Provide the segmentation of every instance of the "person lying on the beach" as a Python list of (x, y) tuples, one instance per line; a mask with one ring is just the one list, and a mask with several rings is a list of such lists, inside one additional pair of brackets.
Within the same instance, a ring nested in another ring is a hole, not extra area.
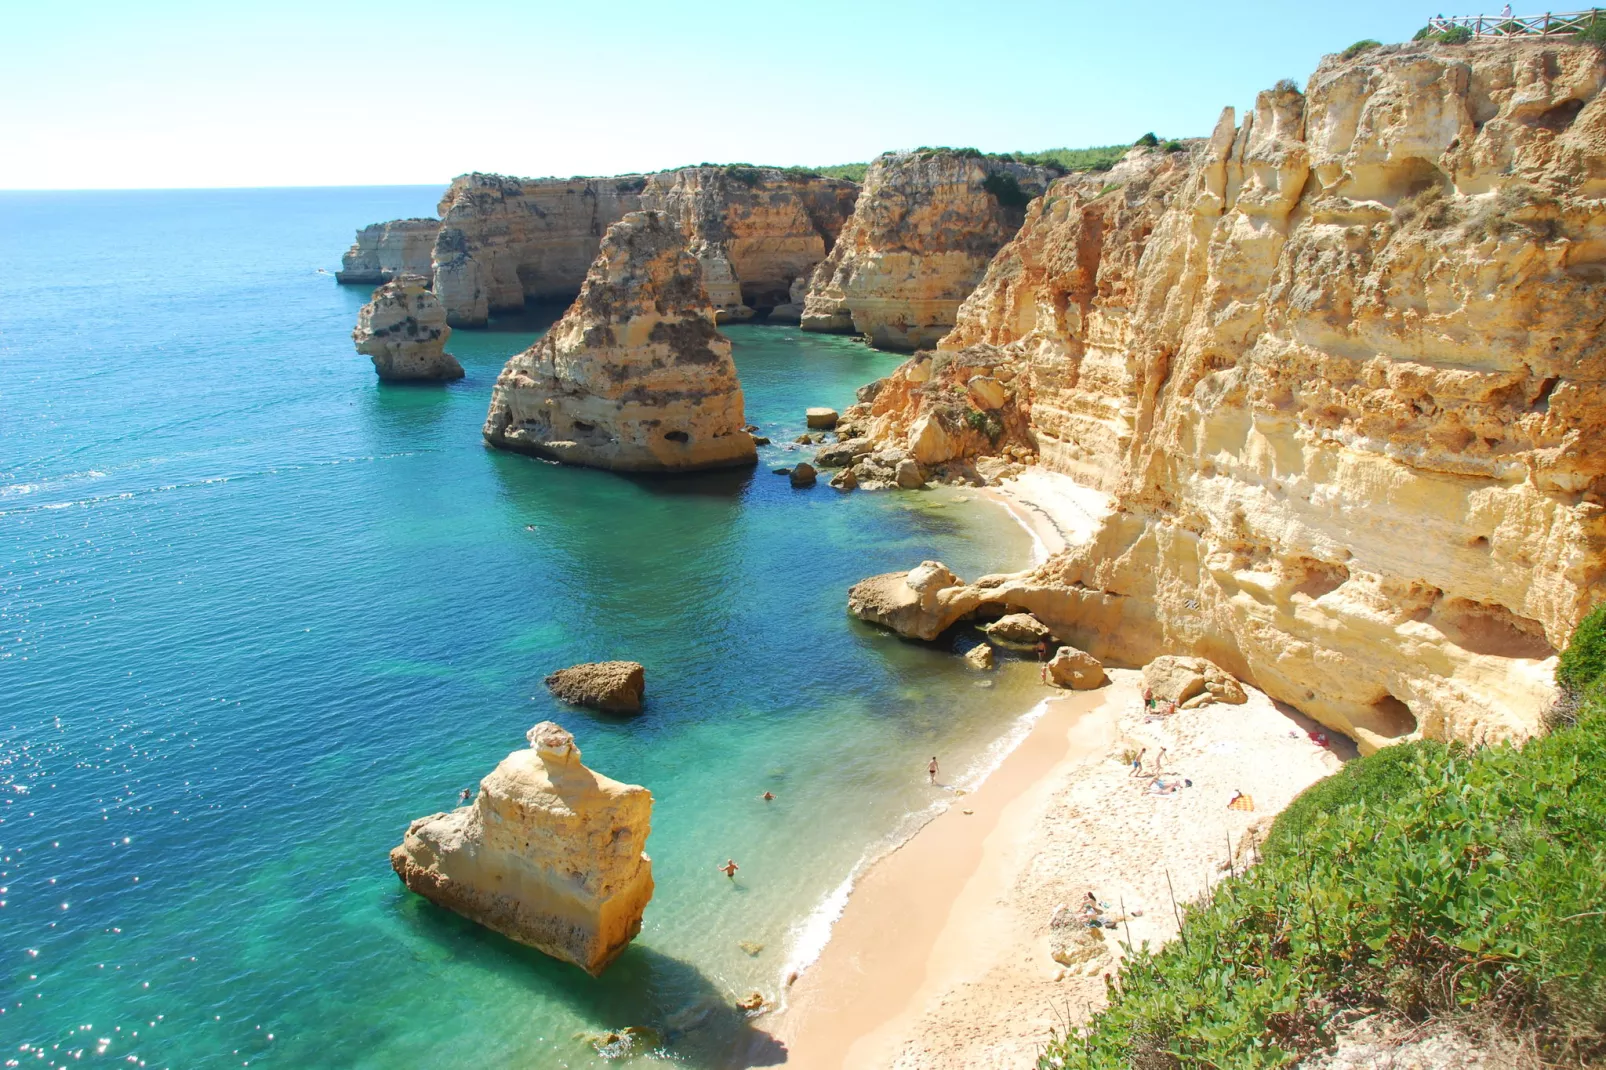
[(1181, 779), (1173, 778), (1168, 780), (1157, 776), (1149, 785), (1149, 792), (1157, 794), (1172, 794), (1184, 787), (1192, 787), (1191, 779)]
[(1235, 790), (1227, 805), (1232, 809), (1251, 812), (1255, 809), (1252, 797), (1238, 790)]

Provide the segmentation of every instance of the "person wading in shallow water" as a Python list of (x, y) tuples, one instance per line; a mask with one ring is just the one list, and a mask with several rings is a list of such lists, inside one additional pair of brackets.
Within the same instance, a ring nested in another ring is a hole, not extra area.
[(729, 878), (733, 880), (735, 875), (739, 868), (733, 859), (728, 859), (724, 865), (715, 867)]
[(933, 755), (928, 766), (928, 774), (931, 785), (935, 785), (939, 769), (937, 757)]
[(1040, 677), (1043, 683), (1047, 682), (1048, 641), (1044, 640), (1040, 640), (1036, 647), (1037, 656), (1040, 663)]

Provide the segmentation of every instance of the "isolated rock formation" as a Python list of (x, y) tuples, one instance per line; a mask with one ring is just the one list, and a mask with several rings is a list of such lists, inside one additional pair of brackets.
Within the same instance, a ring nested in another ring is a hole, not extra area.
[(1106, 677), (1102, 663), (1090, 654), (1072, 647), (1065, 646), (1058, 649), (1047, 665), (1048, 678), (1057, 686), (1077, 690), (1084, 690), (1096, 688), (1104, 684)]
[(441, 225), (438, 219), (415, 218), (372, 224), (358, 231), (355, 242), (342, 257), (342, 268), (335, 273), (338, 283), (377, 285), (408, 274), (431, 278), (433, 272), (431, 256)]
[(907, 637), (930, 640), (981, 604), (980, 598), (968, 598), (962, 607), (953, 606), (943, 599), (944, 592), (966, 590), (959, 579), (940, 562), (926, 561), (913, 570), (876, 576), (859, 582), (849, 590), (848, 611), (857, 618), (887, 627)]
[(571, 704), (609, 712), (636, 713), (642, 710), (645, 687), (644, 667), (639, 663), (628, 661), (611, 661), (596, 663), (584, 663), (560, 670), (545, 677), (544, 684), (554, 696)]
[(400, 276), (375, 290), (371, 301), (362, 308), (352, 335), (357, 351), (370, 356), (380, 379), (398, 381), (443, 381), (463, 378), (464, 370), (455, 357), (443, 350), (450, 333), (443, 306), (428, 289), (424, 277), (409, 274)]
[[(1035, 612), (1061, 636), (1103, 659), (1141, 665), (1162, 654), (1198, 655), (1371, 748), (1420, 735), (1474, 741), (1534, 732), (1552, 697), (1553, 657), (1584, 612), (1606, 595), (1606, 216), (1606, 70), (1595, 48), (1547, 39), (1507, 39), (1456, 46), (1407, 43), (1324, 60), (1303, 94), (1289, 85), (1263, 93), (1240, 126), (1229, 108), (1212, 136), (1180, 152), (1136, 152), (1106, 176), (1062, 178), (1031, 206), (1019, 235), (997, 255), (929, 364), (965, 369), (952, 379), (932, 367), (872, 393), (871, 436), (901, 446), (923, 421), (935, 420), (963, 452), (1034, 446), (1045, 465), (1114, 496), (1115, 508), (1092, 536), (1032, 572), (1002, 579), (973, 597)], [(980, 412), (956, 397), (983, 368), (1009, 392), (996, 436), (967, 437), (944, 422), (943, 407)], [(945, 591), (944, 606), (970, 599)]]
[(618, 783), (583, 766), (571, 734), (552, 722), (541, 722), (528, 732), (530, 748), (513, 752), (482, 780), (474, 804), (415, 820), (390, 856), (392, 866), (408, 889), (516, 941), (599, 975), (640, 930), (642, 915), (654, 889), (650, 860), (643, 851), (650, 828), (652, 797), (646, 788)]
[(1247, 694), (1235, 678), (1207, 659), (1167, 655), (1156, 658), (1143, 668), (1144, 687), (1156, 700), (1184, 704), (1202, 695), (1209, 695), (1209, 700), (1238, 705), (1247, 701)]
[(991, 646), (986, 643), (978, 643), (964, 654), (964, 659), (970, 667), (982, 670), (992, 669), (995, 664), (995, 656)]
[(570, 463), (627, 471), (674, 471), (753, 464), (757, 450), (746, 428), (742, 393), (727, 341), (717, 330), (699, 266), (679, 228), (661, 212), (637, 212), (610, 227), (578, 298), (555, 326), (532, 347), (510, 359), (497, 380), (483, 433), (489, 444)]
[(960, 303), (981, 278), (991, 257), (1020, 227), (1028, 199), (1043, 192), (1053, 174), (1044, 168), (949, 149), (883, 154), (872, 163), (852, 215), (827, 259), (814, 271), (804, 305), (801, 324), (804, 330), (860, 333), (879, 348), (911, 350), (934, 344), (952, 327)]
[(1029, 613), (1009, 613), (990, 623), (983, 629), (990, 640), (998, 644), (1023, 649), (1033, 649), (1040, 642), (1051, 640), (1051, 630)]

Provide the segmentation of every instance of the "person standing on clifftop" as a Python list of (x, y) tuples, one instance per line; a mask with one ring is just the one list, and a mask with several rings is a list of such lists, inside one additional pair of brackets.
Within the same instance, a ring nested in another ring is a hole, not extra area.
[(933, 755), (928, 766), (928, 774), (930, 782), (933, 786), (936, 784), (936, 779), (939, 769), (937, 757)]

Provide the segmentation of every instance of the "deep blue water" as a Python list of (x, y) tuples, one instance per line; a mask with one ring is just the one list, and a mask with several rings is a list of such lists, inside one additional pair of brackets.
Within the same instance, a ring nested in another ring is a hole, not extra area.
[[(986, 764), (990, 746), (1033, 701), (1034, 674), (1009, 665), (985, 688), (945, 651), (888, 638), (845, 617), (845, 589), (858, 578), (937, 557), (966, 576), (1023, 564), (1028, 540), (1000, 511), (946, 492), (841, 495), (825, 486), (797, 492), (768, 469), (794, 456), (776, 444), (756, 471), (652, 481), (566, 468), (485, 449), (478, 434), (495, 374), (557, 311), (451, 338), (468, 378), (443, 388), (380, 385), (348, 336), (366, 290), (337, 287), (329, 275), (357, 225), (433, 212), (437, 188), (0, 194), (0, 1016), (0, 1057), (31, 1067), (106, 1060), (149, 1066), (599, 1066), (578, 1032), (638, 1024), (664, 1031), (663, 1059), (716, 1067), (763, 1031), (727, 1008), (749, 989), (775, 994), (786, 967), (818, 944), (829, 898), (863, 859), (939, 798), (922, 784), (924, 760), (936, 750), (954, 770)], [(438, 910), (401, 889), (385, 857), (412, 817), (447, 807), (548, 717), (574, 730), (589, 765), (653, 789), (656, 895), (637, 943), (598, 981)], [(800, 432), (805, 405), (851, 403), (853, 389), (898, 363), (853, 341), (749, 325), (730, 329), (752, 419), (781, 444)], [(556, 706), (539, 681), (556, 666), (613, 656), (647, 664), (650, 707), (639, 719), (606, 718)], [(744, 867), (734, 886), (713, 870), (729, 854)]]

